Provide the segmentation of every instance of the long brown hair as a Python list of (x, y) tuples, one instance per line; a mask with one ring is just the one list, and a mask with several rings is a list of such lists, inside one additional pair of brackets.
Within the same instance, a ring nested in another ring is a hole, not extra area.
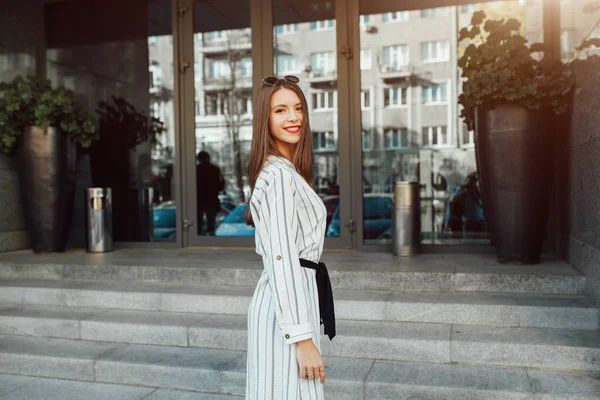
[[(313, 169), (312, 136), (310, 127), (307, 102), (303, 92), (297, 84), (281, 79), (273, 85), (267, 85), (263, 83), (256, 96), (253, 113), (253, 128), (251, 148), (247, 172), (248, 179), (252, 194), (257, 180), (269, 155), (285, 157), (278, 149), (275, 140), (270, 132), (269, 124), (271, 96), (277, 91), (284, 88), (291, 90), (297, 94), (301, 101), (303, 116), (300, 133), (300, 139), (295, 148), (295, 152), (291, 161), (300, 175), (312, 186)], [(254, 225), (249, 206), (246, 218), (247, 224)]]

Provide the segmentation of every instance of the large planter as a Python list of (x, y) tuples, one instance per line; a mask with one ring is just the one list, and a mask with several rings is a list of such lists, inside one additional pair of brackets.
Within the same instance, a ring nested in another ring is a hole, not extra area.
[(530, 111), (522, 107), (504, 105), (491, 110), (483, 109), (476, 109), (476, 153), (486, 213), (499, 262), (516, 262), (528, 264), (538, 263), (546, 230), (552, 179), (553, 157), (554, 115), (548, 111)]
[(17, 149), (17, 162), (26, 227), (34, 252), (60, 252), (65, 250), (71, 225), (76, 179), (76, 171), (77, 151), (76, 146), (60, 129), (53, 127), (43, 130), (34, 126), (26, 127)]

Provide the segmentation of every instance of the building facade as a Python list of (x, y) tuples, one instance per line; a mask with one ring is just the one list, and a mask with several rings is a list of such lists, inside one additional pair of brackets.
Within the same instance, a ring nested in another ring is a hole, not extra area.
[[(256, 0), (246, 1), (136, 0), (131, 2), (80, 0), (25, 1), (2, 4), (0, 36), (0, 80), (7, 81), (18, 75), (38, 75), (74, 90), (90, 110), (122, 98), (138, 112), (160, 119), (165, 130), (153, 140), (125, 149), (127, 169), (120, 172), (138, 218), (149, 211), (154, 221), (149, 230), (133, 219), (125, 221), (135, 232), (123, 233), (118, 241), (135, 245), (176, 246), (253, 246), (253, 231), (243, 223), (244, 205), (250, 194), (245, 173), (252, 135), (252, 100), (265, 75), (297, 75), (309, 106), (314, 154), (314, 187), (328, 207), (327, 247), (382, 251), (390, 249), (393, 182), (418, 180), (421, 185), (421, 222), (425, 251), (441, 246), (490, 246), (484, 211), (474, 196), (458, 226), (450, 223), (449, 203), (456, 191), (478, 180), (473, 133), (463, 126), (457, 99), (462, 87), (458, 60), (468, 43), (458, 43), (457, 32), (469, 24), (472, 13), (481, 9), (491, 18), (515, 18), (522, 23), (522, 32), (530, 42), (545, 42), (560, 51), (564, 61), (594, 55), (575, 51), (584, 39), (600, 37), (600, 3), (596, 0), (518, 0), (471, 3), (463, 1), (346, 1)], [(597, 196), (600, 146), (598, 80), (591, 62), (575, 72), (581, 88), (576, 95), (570, 134), (562, 136), (556, 151), (556, 172), (546, 250), (564, 257), (598, 281), (600, 252)], [(0, 212), (0, 252), (29, 247), (22, 214), (15, 159), (0, 154), (0, 179), (4, 187)], [(196, 209), (197, 188), (203, 177), (196, 175), (197, 153), (206, 151), (225, 178), (216, 238), (208, 236)], [(77, 200), (71, 234), (72, 247), (84, 245), (84, 204)], [(78, 191), (95, 184), (88, 154), (82, 152), (78, 164)]]

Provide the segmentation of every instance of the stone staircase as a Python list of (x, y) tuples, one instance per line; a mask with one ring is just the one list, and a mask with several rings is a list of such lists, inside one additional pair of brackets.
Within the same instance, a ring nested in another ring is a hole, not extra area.
[[(586, 278), (560, 260), (548, 260), (537, 266), (500, 266), (488, 255), (424, 255), (405, 260), (384, 254), (330, 253), (325, 255), (334, 287), (339, 335), (331, 342), (322, 335), (323, 352), (327, 369), (326, 400), (473, 399), (600, 400), (600, 338), (598, 310), (581, 295)], [(250, 252), (136, 251), (121, 251), (99, 257), (82, 253), (43, 257), (23, 253), (0, 256), (0, 399), (74, 399), (225, 400), (242, 399), (245, 386), (246, 313), (261, 268), (260, 261)]]

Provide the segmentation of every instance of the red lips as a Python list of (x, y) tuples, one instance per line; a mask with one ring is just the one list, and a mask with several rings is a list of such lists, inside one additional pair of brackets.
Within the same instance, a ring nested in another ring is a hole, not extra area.
[(301, 125), (295, 125), (294, 126), (290, 126), (282, 128), (284, 129), (289, 133), (295, 134), (299, 133)]

